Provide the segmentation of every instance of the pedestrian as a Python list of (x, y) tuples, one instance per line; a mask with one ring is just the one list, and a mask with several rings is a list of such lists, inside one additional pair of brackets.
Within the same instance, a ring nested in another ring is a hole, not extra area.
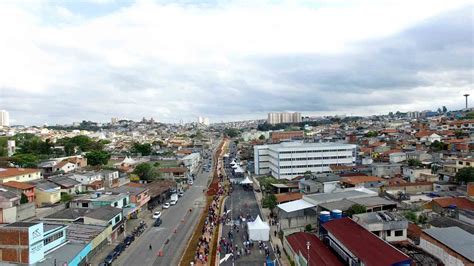
[(150, 243), (149, 247), (149, 250), (152, 250), (152, 245)]

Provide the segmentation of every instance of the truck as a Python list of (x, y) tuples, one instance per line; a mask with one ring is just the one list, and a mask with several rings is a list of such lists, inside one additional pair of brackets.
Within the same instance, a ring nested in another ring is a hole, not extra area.
[(176, 194), (173, 194), (171, 195), (170, 202), (173, 201), (177, 202), (178, 200), (178, 194), (174, 193)]

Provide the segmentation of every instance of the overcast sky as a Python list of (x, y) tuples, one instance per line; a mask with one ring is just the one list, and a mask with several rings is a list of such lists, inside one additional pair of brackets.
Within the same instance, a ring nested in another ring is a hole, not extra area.
[(194, 121), (198, 115), (210, 117), (211, 122), (263, 118), (271, 111), (300, 111), (305, 115), (367, 115), (401, 111), (435, 109), (445, 104), (449, 110), (463, 108), (464, 102), (463, 93), (471, 93), (474, 101), (474, 6), (467, 1), (450, 0), (390, 1), (374, 0), (267, 1), (115, 1), (111, 0), (51, 1), (5, 1), (0, 1), (0, 109), (8, 109), (13, 124), (61, 124), (84, 120), (109, 121), (111, 117), (137, 119), (153, 117), (162, 122)]

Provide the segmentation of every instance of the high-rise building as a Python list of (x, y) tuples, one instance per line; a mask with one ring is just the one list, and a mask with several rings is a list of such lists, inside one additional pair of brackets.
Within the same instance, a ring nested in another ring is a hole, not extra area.
[(301, 113), (297, 112), (292, 113), (284, 112), (275, 112), (271, 113), (268, 113), (267, 123), (271, 124), (288, 123), (297, 123), (302, 122), (302, 118)]
[(208, 126), (210, 125), (209, 118), (207, 117), (198, 116), (198, 124), (200, 124)]
[(4, 110), (0, 110), (0, 126), (8, 126), (10, 125), (9, 120), (9, 114), (8, 112)]
[(326, 143), (312, 143), (290, 142), (270, 145), (258, 145), (254, 146), (254, 166), (256, 175), (270, 174), (277, 179), (292, 179), (298, 176), (304, 175), (305, 172), (310, 171), (314, 173), (324, 173), (331, 172), (330, 166), (335, 165), (354, 166), (356, 159), (356, 150), (357, 146), (352, 144)]

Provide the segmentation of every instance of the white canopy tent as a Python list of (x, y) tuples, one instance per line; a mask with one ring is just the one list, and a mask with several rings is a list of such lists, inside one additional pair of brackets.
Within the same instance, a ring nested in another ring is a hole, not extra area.
[(255, 241), (268, 241), (269, 239), (270, 231), (270, 227), (267, 223), (262, 221), (259, 215), (253, 222), (247, 222), (248, 228), (249, 239)]
[(248, 176), (246, 176), (244, 180), (239, 183), (242, 184), (251, 184), (254, 182), (248, 178), (250, 177)]

